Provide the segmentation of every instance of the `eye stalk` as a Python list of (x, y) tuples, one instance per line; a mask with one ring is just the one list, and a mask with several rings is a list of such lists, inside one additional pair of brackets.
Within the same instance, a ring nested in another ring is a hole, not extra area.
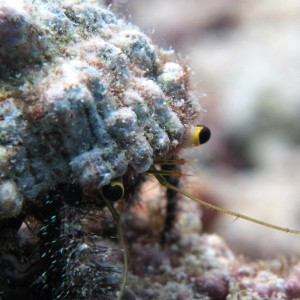
[(209, 128), (203, 125), (198, 125), (192, 130), (190, 141), (192, 145), (197, 146), (201, 145), (205, 143), (210, 139), (211, 133)]
[(121, 249), (122, 249), (124, 262), (122, 282), (120, 288), (119, 294), (117, 298), (119, 300), (121, 300), (123, 294), (125, 289), (128, 275), (128, 259), (122, 226), (120, 219), (120, 216), (114, 207), (113, 202), (117, 201), (123, 198), (124, 194), (124, 186), (123, 182), (122, 177), (118, 177), (113, 179), (109, 184), (101, 188), (99, 192), (104, 201), (106, 205), (110, 211), (115, 222), (116, 223), (119, 237), (119, 241)]
[(110, 182), (111, 183), (101, 188), (100, 193), (101, 196), (105, 199), (111, 202), (115, 202), (123, 198), (124, 194), (124, 186), (123, 182), (122, 177), (118, 177), (120, 178), (116, 178)]

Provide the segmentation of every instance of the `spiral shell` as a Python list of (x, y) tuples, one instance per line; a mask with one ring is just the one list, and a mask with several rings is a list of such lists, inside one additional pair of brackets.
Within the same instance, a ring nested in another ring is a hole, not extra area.
[(0, 185), (0, 219), (19, 215), (24, 200), (33, 200), (58, 184), (78, 182), (84, 191), (92, 192), (109, 183), (114, 178), (124, 175), (129, 168), (138, 173), (142, 173), (148, 170), (156, 158), (163, 158), (180, 149), (185, 143), (191, 125), (200, 110), (188, 86), (188, 67), (180, 64), (172, 51), (165, 51), (153, 45), (151, 39), (134, 26), (117, 17), (110, 11), (95, 1), (79, 0), (60, 1), (25, 0), (1, 1), (0, 8), (0, 165), (1, 172)]

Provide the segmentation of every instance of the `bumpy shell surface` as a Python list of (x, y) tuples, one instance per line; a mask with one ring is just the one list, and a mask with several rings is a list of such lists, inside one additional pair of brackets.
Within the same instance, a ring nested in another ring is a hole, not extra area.
[(121, 176), (130, 168), (139, 173), (147, 171), (155, 158), (162, 158), (177, 150), (184, 144), (188, 134), (190, 125), (197, 115), (199, 109), (188, 89), (188, 68), (178, 62), (171, 51), (164, 51), (153, 45), (151, 40), (137, 28), (116, 17), (113, 13), (95, 1), (79, 0), (62, 1), (22, 0), (16, 1), (1, 1), (0, 6), (0, 167), (1, 171), (0, 186), (0, 219), (17, 215), (21, 210), (24, 199), (34, 200), (38, 196), (61, 183), (78, 182), (85, 191), (93, 191), (109, 183), (113, 178)]

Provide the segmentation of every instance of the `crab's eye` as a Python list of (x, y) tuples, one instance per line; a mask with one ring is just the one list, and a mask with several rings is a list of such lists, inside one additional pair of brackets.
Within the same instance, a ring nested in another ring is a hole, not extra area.
[(123, 178), (116, 178), (109, 184), (105, 186), (101, 189), (101, 196), (108, 200), (113, 202), (122, 199), (124, 195), (124, 185), (122, 179)]
[(205, 126), (201, 125), (197, 125), (194, 129), (191, 135), (191, 144), (195, 146), (197, 146), (201, 145), (205, 143), (210, 139), (211, 133), (209, 128)]

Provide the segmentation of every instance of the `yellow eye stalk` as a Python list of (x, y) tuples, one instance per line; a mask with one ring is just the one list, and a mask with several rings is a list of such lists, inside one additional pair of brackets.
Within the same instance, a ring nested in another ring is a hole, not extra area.
[(116, 178), (110, 182), (111, 183), (103, 187), (100, 191), (101, 197), (111, 202), (115, 202), (122, 199), (124, 195), (124, 186), (123, 182), (122, 177), (118, 177), (120, 178)]
[(191, 134), (190, 141), (190, 142), (193, 146), (197, 146), (201, 145), (205, 143), (210, 139), (211, 133), (209, 128), (205, 126), (201, 125), (197, 125), (193, 130)]

